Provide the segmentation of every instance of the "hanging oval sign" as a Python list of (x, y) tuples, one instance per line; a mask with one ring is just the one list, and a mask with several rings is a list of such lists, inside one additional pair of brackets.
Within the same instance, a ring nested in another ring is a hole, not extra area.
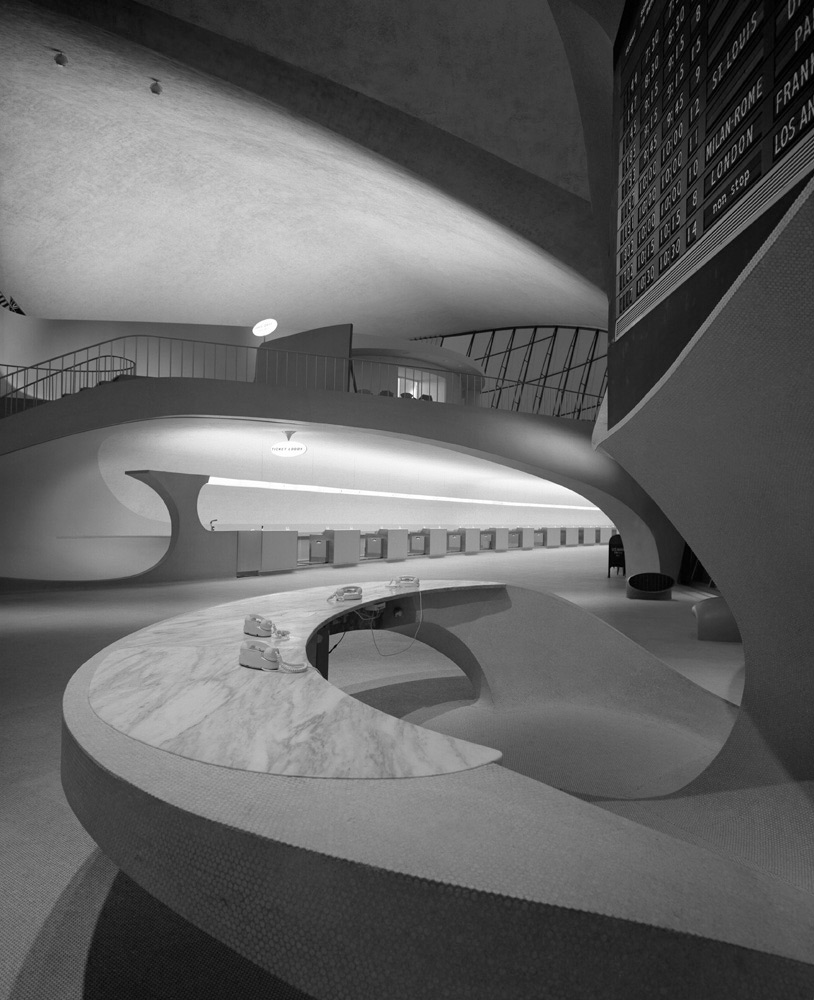
[(277, 457), (296, 457), (304, 454), (307, 450), (305, 445), (288, 441), (290, 442), (273, 445), (270, 450), (273, 455)]
[(252, 329), (253, 334), (258, 337), (264, 337), (270, 334), (276, 330), (278, 323), (275, 319), (269, 318), (256, 323)]

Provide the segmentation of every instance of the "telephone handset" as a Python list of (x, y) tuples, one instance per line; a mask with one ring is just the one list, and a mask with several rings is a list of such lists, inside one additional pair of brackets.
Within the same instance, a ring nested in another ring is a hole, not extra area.
[(244, 634), (263, 637), (267, 637), (271, 635), (274, 627), (271, 620), (256, 614), (249, 614), (244, 621)]
[(354, 601), (361, 600), (363, 596), (362, 588), (358, 586), (345, 586), (337, 589), (328, 599), (329, 601), (333, 600), (338, 601)]
[(267, 643), (258, 641), (247, 640), (241, 644), (239, 656), (239, 665), (253, 669), (267, 671), (278, 669), (280, 659), (278, 650)]
[(290, 632), (284, 629), (278, 629), (272, 620), (255, 614), (249, 614), (244, 621), (244, 634), (262, 637), (269, 637), (279, 641), (284, 641), (289, 638)]
[(388, 585), (390, 587), (418, 587), (420, 584), (420, 579), (417, 577), (403, 575), (405, 576), (399, 576), (390, 581)]

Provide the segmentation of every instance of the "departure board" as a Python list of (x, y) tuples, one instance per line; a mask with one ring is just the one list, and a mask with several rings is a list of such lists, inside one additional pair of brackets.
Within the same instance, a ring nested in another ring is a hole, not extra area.
[(618, 166), (615, 238), (615, 285), (611, 311), (611, 329), (620, 337), (810, 171), (814, 170), (814, 0), (640, 0), (627, 5), (615, 49), (615, 105), (618, 148)]

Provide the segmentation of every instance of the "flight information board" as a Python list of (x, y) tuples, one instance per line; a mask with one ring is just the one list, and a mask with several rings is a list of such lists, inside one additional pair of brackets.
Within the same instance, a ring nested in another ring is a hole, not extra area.
[(617, 339), (814, 168), (814, 0), (639, 0), (627, 6), (615, 50), (615, 99), (618, 157), (615, 251), (615, 286), (611, 310), (611, 326)]

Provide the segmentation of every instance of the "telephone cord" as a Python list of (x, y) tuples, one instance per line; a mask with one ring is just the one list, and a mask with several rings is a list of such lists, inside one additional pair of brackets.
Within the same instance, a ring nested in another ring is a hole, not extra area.
[(418, 593), (419, 601), (419, 616), (416, 631), (412, 637), (410, 643), (404, 649), (389, 653), (381, 650), (376, 641), (373, 625), (373, 620), (371, 620), (370, 631), (373, 644), (380, 656), (386, 657), (400, 655), (408, 651), (416, 641), (423, 621), (423, 604), (422, 593), (419, 589)]

